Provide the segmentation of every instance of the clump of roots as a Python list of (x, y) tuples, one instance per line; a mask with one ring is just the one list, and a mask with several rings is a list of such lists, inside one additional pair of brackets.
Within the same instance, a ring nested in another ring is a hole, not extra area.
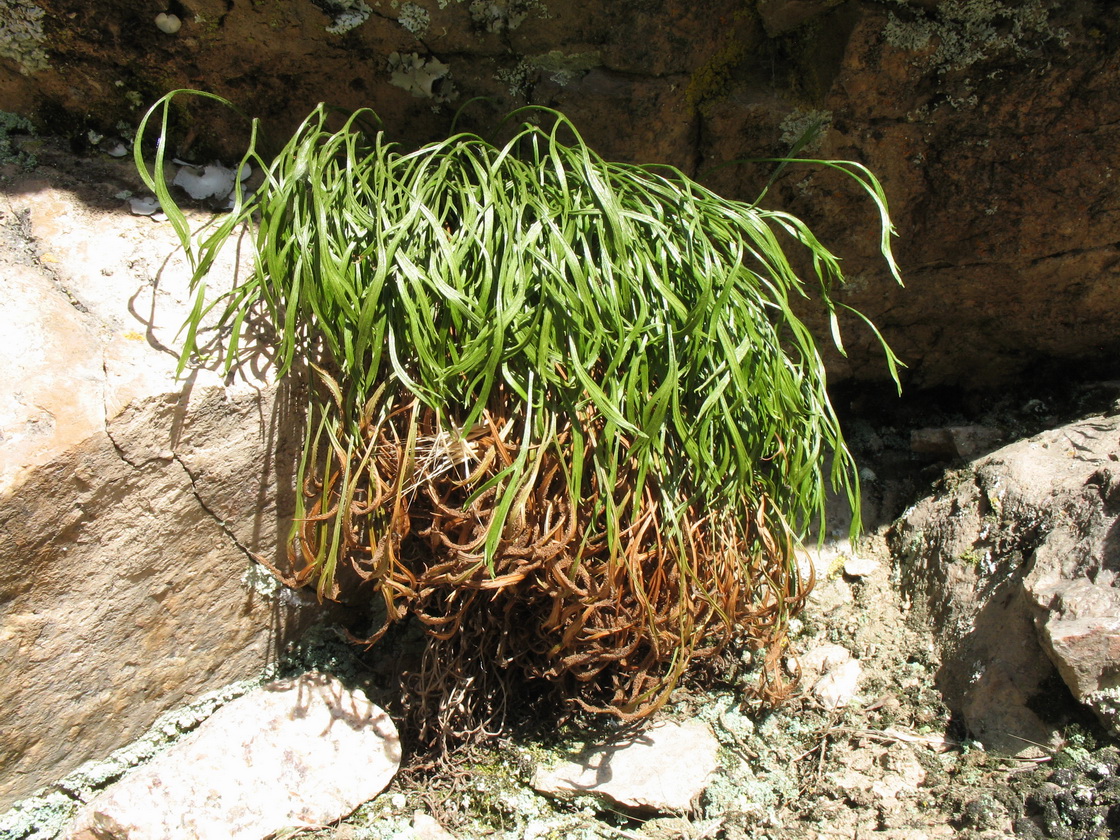
[[(429, 645), (409, 684), (421, 737), (430, 744), (493, 732), (501, 728), (509, 687), (543, 679), (580, 707), (634, 721), (660, 708), (689, 666), (717, 657), (732, 641), (768, 651), (759, 690), (765, 700), (778, 701), (790, 690), (778, 668), (789, 617), (800, 608), (809, 583), (797, 576), (792, 535), (762, 495), (753, 507), (736, 510), (701, 510), (694, 504), (665, 505), (663, 488), (655, 480), (636, 481), (637, 464), (625, 460), (608, 487), (597, 474), (585, 477), (580, 488), (570, 486), (572, 429), (559, 429), (551, 439), (536, 445), (512, 503), (503, 510), (504, 483), (521, 452), (513, 418), (496, 408), (469, 430), (445, 427), (438, 413), (407, 394), (365, 411), (362, 425), (347, 436), (335, 402), (324, 401), (304, 469), (305, 510), (296, 523), (290, 547), (298, 585), (315, 583), (324, 597), (341, 598), (340, 576), (355, 576), (384, 603), (384, 622), (362, 643), (374, 644), (393, 622), (411, 615), (426, 627)], [(584, 434), (584, 461), (590, 463), (601, 435)], [(487, 540), (497, 517), (502, 517), (500, 534), (488, 557)], [(663, 519), (676, 514), (672, 529)]]

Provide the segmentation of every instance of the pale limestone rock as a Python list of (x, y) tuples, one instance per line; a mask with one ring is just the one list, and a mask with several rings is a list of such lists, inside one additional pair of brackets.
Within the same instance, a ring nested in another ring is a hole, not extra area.
[(816, 679), (833, 668), (851, 659), (851, 653), (847, 649), (840, 645), (832, 643), (824, 643), (813, 648), (800, 657), (799, 662), (803, 675)]
[(688, 811), (701, 794), (718, 766), (718, 741), (707, 725), (696, 721), (662, 722), (630, 738), (586, 749), (577, 759), (538, 769), (533, 781), (534, 788), (545, 794), (563, 797), (589, 794), (601, 797), (621, 807), (648, 812), (681, 813)]
[[(873, 804), (886, 813), (916, 807), (914, 801), (920, 794), (920, 789), (926, 778), (926, 771), (909, 746), (904, 744), (868, 745), (863, 749), (852, 752), (845, 766), (828, 774), (832, 784), (850, 800), (863, 805)], [(883, 772), (884, 767), (890, 768), (888, 773)]]
[(812, 687), (812, 694), (824, 707), (831, 710), (844, 707), (851, 703), (857, 693), (862, 673), (860, 662), (852, 658), (832, 665)]
[(972, 732), (991, 749), (1029, 755), (1056, 735), (1029, 707), (1056, 669), (1076, 697), (1095, 711), (1105, 725), (1117, 725), (1107, 704), (1110, 691), (1120, 687), (1120, 587), (1117, 580), (1115, 535), (1120, 524), (1120, 416), (1089, 417), (999, 449), (951, 476), (940, 493), (912, 507), (893, 528), (892, 545), (901, 559), (903, 583), (919, 610), (927, 612), (941, 636), (943, 665), (939, 683), (950, 706), (962, 712)]
[(0, 259), (3, 281), (0, 288), (0, 374), (0, 493), (6, 493), (33, 469), (49, 461), (53, 455), (79, 443), (103, 429), (102, 364), (98, 331), (58, 290), (47, 275), (33, 267)]
[(296, 679), (276, 682), (250, 692), (222, 707), (195, 731), (93, 799), (81, 810), (65, 836), (69, 840), (259, 840), (283, 828), (317, 826), (340, 819), (382, 791), (395, 776), (401, 757), (397, 732), (388, 715), (358, 691), (348, 690), (334, 678), (312, 672)]
[(818, 646), (807, 652), (799, 661), (804, 679), (812, 685), (811, 693), (816, 700), (827, 709), (835, 709), (848, 705), (856, 695), (862, 673), (860, 664), (847, 649), (839, 645), (829, 643)]
[(844, 562), (843, 571), (845, 576), (853, 578), (863, 578), (871, 576), (879, 567), (879, 562), (872, 557), (858, 555)]
[[(228, 384), (207, 370), (175, 380), (175, 338), (189, 305), (186, 268), (170, 227), (124, 213), (100, 211), (68, 192), (38, 181), (0, 197), (0, 221), (21, 220), (0, 241), (0, 445), (0, 709), (0, 810), (91, 759), (99, 759), (138, 737), (163, 713), (224, 685), (257, 675), (320, 611), (310, 598), (283, 590), (279, 600), (244, 582), (254, 554), (281, 561), (299, 423), (260, 365)], [(230, 277), (236, 267), (227, 264), (219, 277)]]
[(407, 840), (455, 840), (456, 836), (443, 827), (435, 818), (420, 811), (415, 810), (410, 828), (411, 834)]

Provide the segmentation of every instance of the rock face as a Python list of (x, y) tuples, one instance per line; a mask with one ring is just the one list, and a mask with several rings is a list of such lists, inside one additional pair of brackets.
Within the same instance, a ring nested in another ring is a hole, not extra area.
[(700, 796), (718, 765), (717, 752), (719, 744), (709, 728), (701, 722), (692, 721), (682, 723), (662, 722), (631, 738), (589, 749), (578, 759), (538, 770), (532, 784), (539, 792), (565, 797), (587, 794), (602, 797), (618, 806), (646, 812), (685, 813)]
[(310, 672), (300, 678), (268, 684), (225, 705), (190, 735), (91, 801), (78, 815), (65, 837), (71, 840), (259, 840), (285, 828), (318, 826), (339, 820), (382, 791), (396, 774), (401, 755), (396, 729), (388, 715), (358, 691), (350, 691), (333, 678)]
[(1120, 733), (1120, 581), (1120, 462), (1120, 416), (1095, 416), (1002, 448), (943, 479), (941, 492), (914, 506), (894, 527), (893, 550), (903, 558), (904, 582), (918, 607), (925, 610), (943, 633), (943, 665), (939, 680), (949, 702), (962, 712), (971, 730), (990, 744), (1017, 753), (1030, 741), (1046, 743), (1051, 731), (1034, 710), (1055, 669), (1075, 698), (1091, 707), (1105, 725)]
[(167, 227), (120, 212), (116, 192), (133, 185), (124, 169), (94, 166), (83, 183), (64, 183), (44, 165), (31, 179), (9, 180), (0, 204), (0, 304), (5, 314), (0, 331), (0, 702), (0, 809), (91, 759), (101, 758), (143, 733), (161, 713), (231, 682), (256, 675), (319, 611), (312, 599), (281, 589), (251, 558), (258, 555), (277, 563), (290, 503), (294, 424), (285, 419), (287, 401), (266, 378), (225, 381), (205, 369), (176, 381), (171, 346), (187, 305), (184, 270)]
[[(488, 96), (493, 106), (472, 105), (461, 124), (489, 127), (494, 114), (528, 102), (559, 107), (575, 119), (585, 137), (607, 158), (672, 164), (696, 175), (731, 160), (781, 155), (814, 123), (823, 130), (805, 154), (861, 161), (882, 177), (900, 234), (898, 253), (908, 287), (894, 287), (877, 257), (876, 221), (863, 195), (830, 172), (795, 166), (770, 190), (766, 203), (803, 215), (825, 243), (839, 250), (851, 281), (843, 299), (870, 315), (908, 364), (911, 384), (987, 386), (1070, 362), (1114, 365), (1120, 349), (1120, 187), (1108, 166), (1120, 153), (1120, 65), (1114, 48), (1120, 24), (1106, 0), (891, 0), (714, 0), (702, 4), (670, 0), (493, 0), (412, 0), (396, 3), (350, 0), (275, 0), (266, 4), (199, 0), (147, 5), (133, 0), (0, 0), (0, 103), (84, 144), (106, 149), (134, 130), (145, 106), (175, 87), (198, 87), (228, 96), (281, 141), (320, 100), (378, 111), (390, 136), (409, 144), (445, 135), (457, 108), (473, 97)], [(248, 123), (199, 101), (181, 102), (175, 153), (207, 162), (214, 150), (243, 144)], [(834, 377), (885, 378), (872, 334), (853, 320), (845, 359), (834, 353), (828, 362)], [(772, 166), (718, 168), (707, 179), (720, 193), (749, 200), (756, 198)]]

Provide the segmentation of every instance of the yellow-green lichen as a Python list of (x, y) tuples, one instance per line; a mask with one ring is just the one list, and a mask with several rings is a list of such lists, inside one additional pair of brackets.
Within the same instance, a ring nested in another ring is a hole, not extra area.
[(746, 44), (739, 41), (734, 41), (718, 51), (693, 73), (690, 79), (686, 93), (687, 101), (694, 106), (699, 106), (722, 95), (732, 78), (733, 71), (748, 57), (748, 49)]

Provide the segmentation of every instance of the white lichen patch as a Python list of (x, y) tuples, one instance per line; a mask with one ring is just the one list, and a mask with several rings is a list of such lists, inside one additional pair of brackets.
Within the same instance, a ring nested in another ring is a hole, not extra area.
[(326, 27), (326, 31), (333, 34), (343, 34), (365, 23), (372, 13), (372, 9), (362, 0), (314, 0), (315, 4), (332, 18), (332, 24)]
[(241, 578), (241, 583), (248, 589), (270, 600), (276, 601), (287, 606), (305, 606), (315, 601), (314, 597), (286, 586), (259, 564), (252, 561)]
[(527, 97), (539, 74), (539, 69), (523, 59), (514, 67), (501, 69), (495, 74), (495, 78), (506, 85), (510, 96), (516, 99)]
[(28, 75), (47, 69), (49, 65), (45, 48), (45, 35), (43, 27), (44, 10), (29, 0), (0, 0), (0, 58), (14, 61), (22, 74)]
[(580, 78), (590, 70), (602, 64), (600, 52), (590, 52), (566, 54), (558, 50), (553, 50), (548, 53), (526, 57), (525, 62), (529, 65), (549, 74), (550, 79), (557, 84), (564, 86)]
[(398, 15), (398, 21), (401, 26), (418, 38), (422, 38), (426, 34), (430, 24), (430, 14), (426, 9), (416, 3), (406, 2), (400, 8)]
[(1102, 722), (1115, 737), (1120, 738), (1120, 686), (1102, 689), (1091, 693), (1085, 697), (1085, 703), (1096, 712)]
[(417, 53), (403, 54), (395, 52), (390, 54), (388, 64), (391, 84), (408, 91), (418, 98), (429, 98), (438, 103), (450, 102), (457, 93), (450, 79), (450, 67), (434, 58), (422, 58)]
[(815, 151), (820, 147), (822, 139), (831, 127), (832, 117), (832, 112), (825, 110), (807, 110), (795, 109), (783, 119), (780, 125), (782, 133), (780, 141), (783, 145), (790, 146), (800, 145), (802, 151)]
[(928, 61), (939, 72), (962, 69), (1009, 49), (1018, 57), (1026, 56), (1032, 45), (1056, 40), (1064, 44), (1066, 33), (1050, 28), (1049, 13), (1056, 5), (1052, 0), (1028, 0), (1022, 3), (1006, 3), (999, 0), (946, 0), (927, 16), (911, 17), (913, 10), (908, 4), (905, 18), (891, 13), (883, 35), (886, 42), (896, 48), (913, 52), (935, 48)]
[(475, 24), (489, 32), (496, 33), (517, 29), (529, 16), (535, 10), (542, 12), (544, 8), (540, 0), (472, 0), (469, 7), (471, 17)]

